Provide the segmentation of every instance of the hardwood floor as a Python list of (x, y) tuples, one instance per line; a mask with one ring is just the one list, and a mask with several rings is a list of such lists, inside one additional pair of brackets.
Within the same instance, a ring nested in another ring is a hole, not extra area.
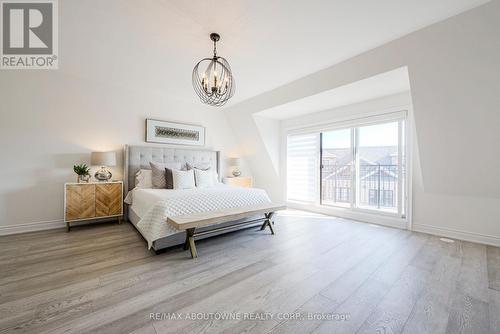
[[(69, 233), (59, 230), (0, 237), (0, 333), (332, 333), (500, 333), (500, 252), (498, 248), (465, 242), (446, 243), (433, 236), (306, 213), (291, 215), (286, 212), (276, 218), (276, 235), (252, 229), (196, 242), (199, 258), (192, 260), (187, 252), (178, 247), (158, 256), (147, 250), (145, 243), (130, 223), (76, 227)], [(219, 315), (233, 318), (218, 320)], [(181, 319), (171, 319), (176, 313)]]

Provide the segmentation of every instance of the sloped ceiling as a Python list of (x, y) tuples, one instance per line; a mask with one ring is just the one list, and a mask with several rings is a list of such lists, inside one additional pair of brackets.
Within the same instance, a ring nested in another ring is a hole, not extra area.
[[(220, 1), (210, 0), (172, 1), (163, 1), (166, 10), (174, 7), (179, 13), (180, 18), (172, 21), (188, 19), (196, 29), (186, 28), (183, 33), (190, 32), (188, 38), (194, 42), (193, 54), (197, 58), (210, 54), (211, 46), (207, 34), (214, 30), (221, 33), (220, 54), (229, 58), (237, 80), (237, 93), (233, 99), (234, 103), (267, 91), (376, 47), (436, 22), (487, 2), (487, 0), (324, 0), (301, 1), (279, 0), (246, 0), (242, 1), (226, 0)], [(188, 70), (195, 59), (191, 59), (186, 65)]]
[[(198, 102), (191, 85), (191, 70), (199, 59), (211, 55), (212, 47), (208, 34), (214, 31), (221, 33), (219, 54), (228, 58), (236, 76), (237, 91), (229, 106), (265, 92), (304, 76), (332, 65), (416, 30), (486, 2), (487, 0), (326, 0), (301, 1), (279, 0), (191, 0), (187, 1), (161, 0), (111, 0), (107, 1), (61, 1), (60, 43), (61, 51), (60, 70), (70, 75), (106, 81), (111, 76), (116, 85), (132, 89), (139, 87), (158, 92), (171, 99)], [(94, 53), (95, 49), (106, 49), (104, 55)], [(156, 53), (147, 52), (154, 49)]]
[(358, 81), (317, 94), (287, 103), (256, 113), (256, 115), (278, 120), (282, 120), (331, 109), (353, 104), (399, 93), (410, 91), (410, 86), (407, 68), (403, 67), (391, 71), (376, 75), (372, 77)]

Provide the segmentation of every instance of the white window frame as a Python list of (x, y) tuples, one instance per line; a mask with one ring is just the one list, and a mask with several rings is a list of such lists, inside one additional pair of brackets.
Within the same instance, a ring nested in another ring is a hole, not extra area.
[[(317, 198), (314, 205), (287, 201), (287, 204), (292, 208), (307, 210), (346, 218), (395, 227), (412, 229), (412, 136), (412, 112), (410, 106), (404, 108), (388, 110), (377, 113), (371, 112), (357, 117), (340, 119), (313, 125), (308, 127), (298, 128), (289, 128), (283, 130), (284, 156), (282, 153), (283, 167), (283, 188), (286, 197), (286, 139), (288, 135), (292, 134), (319, 133), (334, 130), (372, 125), (394, 121), (404, 120), (404, 129), (399, 129), (399, 135), (404, 136), (405, 154), (405, 168), (406, 176), (404, 182), (404, 188), (405, 192), (404, 196), (405, 208), (403, 217), (397, 215), (399, 212), (403, 212), (401, 206), (401, 200), (398, 201), (398, 213), (394, 213), (355, 207), (355, 201), (357, 196), (355, 186), (351, 195), (351, 204), (348, 208), (331, 206), (321, 205), (321, 188), (318, 184)], [(401, 167), (402, 151), (404, 145), (399, 145), (398, 152), (398, 161)], [(398, 182), (398, 191), (402, 192), (403, 182)], [(356, 136), (358, 131), (352, 131), (351, 136)], [(356, 172), (352, 172), (353, 178), (356, 178)], [(321, 184), (321, 177), (318, 177), (318, 183)], [(399, 170), (401, 180), (402, 167)], [(351, 148), (356, 151), (356, 144)], [(320, 157), (320, 153), (318, 153), (318, 161)], [(399, 122), (399, 127), (401, 127), (401, 122)], [(398, 138), (400, 143), (402, 138)], [(356, 161), (360, 161), (355, 157)]]
[[(402, 202), (403, 200), (407, 209), (408, 207), (406, 189), (404, 194), (402, 194), (403, 182), (398, 182), (398, 194), (404, 197), (398, 198), (398, 205), (397, 212), (391, 212), (374, 209), (357, 207), (354, 202), (351, 208), (354, 211), (371, 213), (375, 213), (387, 216), (405, 219), (402, 209)], [(398, 122), (398, 166), (402, 166), (402, 123), (404, 123), (406, 128), (407, 118), (405, 115), (404, 118), (397, 119), (386, 121), (381, 121), (369, 125), (375, 125), (393, 122)], [(359, 134), (358, 127), (353, 127), (352, 129), (355, 134), (355, 141), (353, 147), (355, 154), (354, 158), (356, 162), (356, 171), (353, 172), (353, 177), (357, 178), (357, 170), (359, 170), (359, 156), (357, 151), (359, 140)], [(398, 168), (398, 180), (402, 180), (402, 173), (403, 169), (407, 170), (408, 166), (405, 164), (404, 168)], [(358, 180), (353, 180), (353, 191), (356, 191)], [(403, 180), (406, 185), (406, 178)], [(356, 196), (356, 199), (359, 203), (359, 200)], [(380, 188), (379, 192), (378, 196), (380, 196)], [(355, 193), (358, 197), (359, 194)]]

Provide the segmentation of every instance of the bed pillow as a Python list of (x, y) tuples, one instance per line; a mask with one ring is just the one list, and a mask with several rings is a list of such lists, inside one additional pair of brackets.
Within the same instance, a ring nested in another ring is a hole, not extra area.
[(174, 169), (172, 169), (173, 185), (173, 189), (192, 189), (196, 188), (195, 183), (194, 171), (193, 169), (185, 171)]
[(169, 168), (165, 168), (165, 176), (166, 184), (165, 188), (168, 189), (174, 189), (173, 184), (173, 171), (174, 169)]
[(215, 169), (212, 168), (209, 163), (204, 163), (194, 164), (186, 163), (186, 169), (189, 170), (193, 169), (198, 170), (208, 171), (210, 170), (213, 177), (213, 183), (215, 184), (219, 183), (219, 179), (218, 174)]
[(209, 168), (208, 170), (204, 170), (195, 168), (194, 170), (195, 182), (197, 188), (204, 188), (213, 187), (214, 185), (214, 175), (213, 171)]
[[(163, 163), (155, 162), (149, 162), (152, 170), (152, 184), (153, 188), (167, 188), (167, 178), (166, 168), (174, 170), (181, 170), (181, 162), (167, 162)], [(168, 184), (173, 184), (169, 180)], [(173, 188), (168, 188), (171, 189)]]
[(135, 178), (135, 187), (138, 188), (148, 189), (153, 188), (152, 181), (152, 170), (142, 169), (141, 169), (136, 173)]

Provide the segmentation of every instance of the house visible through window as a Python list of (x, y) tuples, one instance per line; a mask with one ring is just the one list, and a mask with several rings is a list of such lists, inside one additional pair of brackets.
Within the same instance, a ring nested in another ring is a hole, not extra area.
[(336, 197), (339, 202), (349, 202), (350, 196), (350, 189), (345, 187), (338, 187), (337, 189), (337, 193)]

